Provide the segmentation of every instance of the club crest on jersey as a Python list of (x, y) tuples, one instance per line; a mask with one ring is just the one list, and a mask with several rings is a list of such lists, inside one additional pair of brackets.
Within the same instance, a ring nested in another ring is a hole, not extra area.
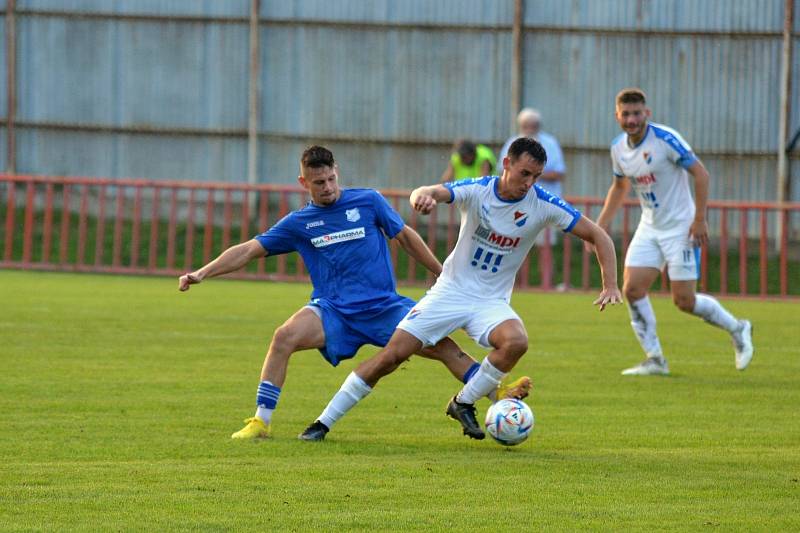
[(515, 223), (518, 227), (522, 227), (526, 222), (528, 218), (528, 214), (523, 212), (517, 211), (515, 211), (514, 216)]
[(650, 152), (643, 152), (643, 157), (646, 163), (649, 164), (652, 162), (652, 156)]
[(358, 208), (352, 208), (354, 209), (349, 209), (345, 211), (346, 216), (347, 220), (351, 222), (355, 222), (359, 220), (360, 218), (360, 214)]
[(421, 314), (421, 312), (418, 308), (414, 308), (407, 314), (406, 319), (408, 320), (412, 320)]

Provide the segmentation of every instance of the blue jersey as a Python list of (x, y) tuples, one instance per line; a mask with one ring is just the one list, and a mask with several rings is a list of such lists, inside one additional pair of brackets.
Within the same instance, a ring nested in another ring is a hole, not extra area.
[(302, 257), (309, 272), (313, 287), (311, 299), (324, 298), (345, 314), (358, 313), (396, 296), (395, 278), (386, 238), (394, 238), (404, 227), (404, 221), (380, 193), (371, 189), (342, 189), (340, 198), (332, 205), (321, 207), (310, 202), (302, 208), (287, 215), (267, 231), (255, 237), (271, 256), (297, 251)]

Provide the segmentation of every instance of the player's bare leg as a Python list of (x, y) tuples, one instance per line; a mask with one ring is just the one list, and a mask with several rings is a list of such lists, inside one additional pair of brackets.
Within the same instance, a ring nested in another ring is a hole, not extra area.
[(324, 330), (320, 319), (315, 312), (304, 306), (275, 331), (262, 368), (261, 379), (257, 393), (257, 408), (254, 416), (245, 420), (245, 427), (232, 435), (232, 439), (248, 439), (269, 437), (270, 432), (271, 416), (277, 404), (282, 387), (285, 381), (289, 359), (292, 354), (301, 350), (324, 347), (325, 341)]

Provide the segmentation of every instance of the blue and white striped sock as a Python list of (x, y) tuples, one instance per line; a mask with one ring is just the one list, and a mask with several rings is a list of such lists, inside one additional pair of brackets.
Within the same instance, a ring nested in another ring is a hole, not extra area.
[(281, 388), (274, 385), (268, 381), (262, 381), (259, 385), (257, 392), (257, 408), (255, 416), (261, 419), (266, 424), (270, 424), (272, 413), (276, 407), (280, 394)]

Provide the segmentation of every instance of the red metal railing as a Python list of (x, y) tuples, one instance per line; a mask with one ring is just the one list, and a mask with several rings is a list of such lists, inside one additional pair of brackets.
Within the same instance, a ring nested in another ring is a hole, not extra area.
[[(168, 275), (178, 275), (206, 263), (230, 245), (252, 237), (307, 201), (306, 191), (294, 186), (68, 177), (50, 177), (0, 174), (0, 212), (4, 218), (0, 267), (30, 269)], [(710, 201), (709, 214), (713, 253), (704, 248), (700, 284), (702, 290), (719, 293), (764, 296), (787, 296), (800, 294), (800, 275), (789, 276), (800, 246), (790, 229), (800, 227), (800, 204), (745, 203)], [(407, 204), (408, 191), (382, 191), (411, 227), (416, 229), (441, 259), (453, 248), (458, 233), (458, 218), (454, 209), (443, 208), (427, 217), (418, 216)], [(560, 278), (576, 288), (589, 289), (598, 280), (596, 260), (581, 247), (574, 236), (567, 234), (555, 241), (552, 254), (559, 259)], [(307, 281), (308, 277), (301, 259), (295, 254), (260, 261), (234, 276), (242, 278)], [(394, 241), (390, 247), (400, 283), (430, 283), (431, 275), (398, 250)], [(625, 254), (638, 217), (638, 203), (631, 199), (622, 207), (621, 226), (613, 228), (621, 257)], [(532, 267), (528, 258), (519, 272), (518, 287), (541, 287), (537, 264)], [(596, 217), (604, 200), (596, 198), (570, 198), (572, 204), (590, 218)], [(660, 290), (666, 290), (667, 281), (663, 275)], [(710, 257), (718, 264), (709, 266)]]

